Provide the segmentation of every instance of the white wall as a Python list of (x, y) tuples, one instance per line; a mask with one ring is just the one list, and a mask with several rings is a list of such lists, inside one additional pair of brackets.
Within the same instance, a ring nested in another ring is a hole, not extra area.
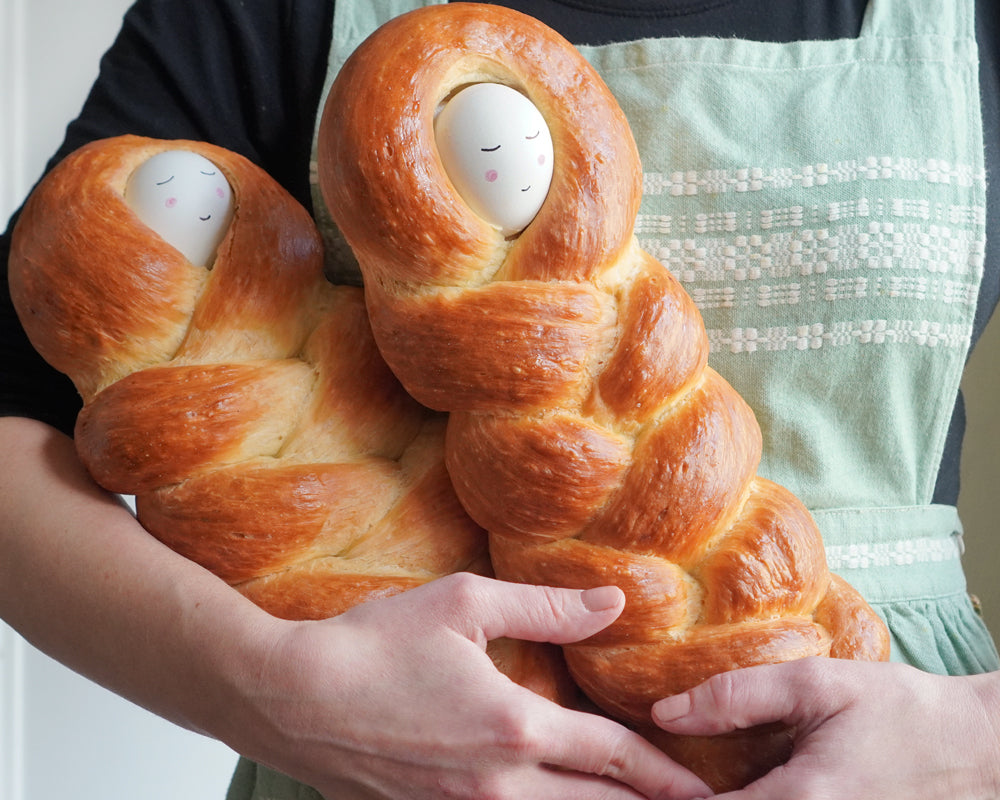
[[(73, 674), (28, 645), (10, 629), (0, 626), (0, 800), (222, 800), (237, 757), (221, 744), (177, 728)], [(112, 41), (129, 0), (0, 0), (0, 215), (5, 223), (62, 139), (65, 125), (77, 112), (97, 72), (99, 56)]]

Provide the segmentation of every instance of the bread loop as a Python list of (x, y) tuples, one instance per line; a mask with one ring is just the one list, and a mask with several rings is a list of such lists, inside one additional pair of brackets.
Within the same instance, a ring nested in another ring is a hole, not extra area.
[[(814, 655), (866, 659), (886, 659), (889, 638), (882, 622), (855, 591), (829, 573), (819, 532), (805, 507), (790, 492), (756, 475), (761, 453), (761, 431), (747, 403), (707, 364), (708, 344), (700, 313), (672, 275), (637, 245), (632, 232), (641, 197), (640, 161), (625, 117), (603, 82), (573, 47), (543, 24), (506, 8), (461, 3), (429, 7), (405, 14), (380, 28), (348, 58), (328, 97), (320, 129), (319, 174), (326, 203), (361, 265), (377, 346), (408, 391), (424, 404), (450, 413), (445, 458), (458, 495), (474, 519), (489, 531), (494, 568), (500, 578), (579, 588), (615, 583), (627, 593), (626, 609), (616, 623), (588, 641), (563, 647), (575, 678), (599, 707), (645, 732), (718, 789), (740, 786), (787, 756), (788, 731), (765, 730), (721, 741), (678, 739), (653, 730), (648, 712), (652, 702), (729, 669)], [(466, 205), (445, 172), (433, 136), (435, 112), (462, 86), (485, 81), (504, 83), (523, 93), (540, 110), (555, 143), (552, 186), (537, 216), (519, 235), (507, 238)]]

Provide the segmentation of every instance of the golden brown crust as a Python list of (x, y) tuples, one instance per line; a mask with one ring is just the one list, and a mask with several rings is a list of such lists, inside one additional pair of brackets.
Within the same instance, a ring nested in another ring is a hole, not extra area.
[[(622, 616), (607, 631), (564, 650), (576, 681), (601, 708), (641, 729), (690, 764), (717, 789), (734, 787), (787, 754), (787, 731), (754, 731), (719, 743), (676, 739), (650, 731), (649, 704), (724, 670), (814, 655), (880, 659), (889, 653), (885, 627), (866, 603), (827, 570), (821, 538), (809, 513), (790, 492), (757, 476), (762, 436), (752, 412), (729, 384), (707, 366), (707, 340), (700, 314), (674, 278), (636, 244), (632, 232), (641, 190), (639, 159), (624, 116), (599, 77), (568, 43), (529, 17), (497, 6), (449, 4), (414, 11), (383, 26), (352, 55), (337, 78), (324, 110), (319, 139), (320, 180), (329, 208), (361, 264), (375, 337), (385, 358), (413, 396), (450, 413), (446, 461), (458, 494), (473, 517), (490, 531), (492, 560), (499, 577), (580, 588), (616, 582), (629, 598)], [(542, 113), (554, 138), (554, 181), (538, 216), (519, 236), (506, 240), (466, 205), (446, 177), (433, 139), (433, 113), (459, 86), (482, 81), (505, 83), (524, 93)]]
[(97, 482), (112, 491), (138, 494), (160, 486), (174, 484), (215, 465), (227, 465), (259, 456), (274, 456), (278, 452), (310, 390), (313, 378), (307, 365), (292, 359), (278, 361), (170, 366), (155, 366), (127, 376), (96, 395), (84, 408), (77, 420), (76, 439), (80, 456)]
[[(230, 152), (198, 142), (164, 142), (127, 136), (88, 144), (56, 167), (31, 196), (15, 231), (10, 268), (12, 296), (30, 339), (45, 358), (72, 378), (86, 402), (75, 427), (78, 453), (97, 482), (112, 491), (135, 495), (139, 519), (154, 536), (229, 582), (270, 613), (290, 619), (325, 619), (366, 600), (389, 596), (458, 570), (489, 572), (486, 536), (458, 503), (444, 465), (444, 421), (403, 392), (374, 345), (361, 290), (330, 286), (323, 277), (319, 235), (305, 210), (259, 168)], [(123, 199), (129, 174), (154, 154), (169, 149), (194, 150), (219, 166), (234, 189), (235, 215), (211, 267), (196, 267), (139, 221)], [(560, 698), (566, 679), (564, 664), (531, 652), (537, 646), (511, 642), (507, 659), (534, 688)]]
[[(451, 187), (435, 149), (432, 119), (439, 104), (458, 88), (470, 82), (492, 81), (513, 86), (535, 101), (553, 133), (557, 162), (550, 195), (567, 201), (547, 204), (529, 230), (519, 238), (519, 249), (528, 256), (503, 267), (510, 280), (581, 280), (600, 273), (630, 244), (630, 232), (638, 205), (641, 175), (630, 166), (638, 160), (624, 114), (607, 112), (615, 104), (604, 83), (580, 79), (579, 55), (558, 43), (558, 37), (524, 21), (523, 15), (488, 14), (474, 4), (461, 3), (448, 13), (407, 15), (382, 27), (376, 37), (355, 53), (341, 71), (342, 87), (358, 78), (371, 87), (381, 87), (377, 102), (340, 92), (327, 104), (318, 154), (328, 205), (349, 204), (352, 197), (363, 195), (367, 220), (345, 232), (356, 254), (369, 264), (369, 275), (395, 280), (376, 265), (408, 252), (412, 282), (440, 285), (483, 282), (499, 267), (505, 249), (502, 235), (470, 212)], [(339, 153), (361, 156), (340, 158)]]
[[(152, 144), (123, 141), (114, 146), (84, 148), (71, 155), (45, 180), (45, 188), (28, 198), (12, 240), (10, 282), (11, 296), (33, 345), (50, 364), (72, 377), (85, 401), (119, 377), (172, 357), (186, 334), (188, 321), (208, 273), (191, 265), (174, 249), (137, 224), (122, 198), (131, 171), (161, 149)], [(81, 244), (107, 255), (101, 271), (79, 268)], [(122, 253), (144, 253), (141, 269)], [(95, 331), (93, 320), (103, 320)]]

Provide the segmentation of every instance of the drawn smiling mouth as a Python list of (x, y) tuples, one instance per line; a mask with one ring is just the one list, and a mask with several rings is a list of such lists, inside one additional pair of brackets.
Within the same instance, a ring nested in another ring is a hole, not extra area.
[(207, 221), (211, 219), (213, 217), (210, 213), (209, 215), (202, 217), (198, 218), (202, 221)]
[(531, 185), (529, 185), (526, 187), (521, 189), (521, 191), (522, 193), (527, 192), (531, 189)]

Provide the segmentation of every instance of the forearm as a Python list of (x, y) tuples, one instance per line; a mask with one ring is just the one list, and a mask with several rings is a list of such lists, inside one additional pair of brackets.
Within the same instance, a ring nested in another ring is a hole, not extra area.
[(497, 671), (483, 649), (486, 639), (506, 636), (555, 642), (583, 640), (609, 624), (621, 611), (621, 592), (585, 596), (577, 591), (515, 585), (467, 575), (443, 579), (398, 596), (366, 603), (330, 621), (294, 623), (273, 619), (205, 570), (165, 548), (141, 528), (126, 509), (92, 483), (75, 456), (72, 441), (43, 424), (14, 418), (0, 420), (0, 449), (6, 455), (0, 485), (0, 615), (36, 645), (74, 669), (168, 719), (219, 738), (238, 751), (337, 797), (439, 797), (446, 786), (457, 796), (503, 796), (635, 798), (640, 796), (679, 800), (706, 795), (707, 787), (635, 734), (604, 718), (566, 710), (511, 682)]
[(231, 703), (253, 680), (252, 672), (275, 621), (201, 567), (175, 554), (148, 535), (120, 503), (93, 484), (76, 458), (72, 441), (43, 424), (19, 418), (0, 418), (0, 448), (6, 466), (0, 473), (0, 616), (40, 649), (84, 675), (160, 715), (186, 727), (226, 738), (224, 704)]

